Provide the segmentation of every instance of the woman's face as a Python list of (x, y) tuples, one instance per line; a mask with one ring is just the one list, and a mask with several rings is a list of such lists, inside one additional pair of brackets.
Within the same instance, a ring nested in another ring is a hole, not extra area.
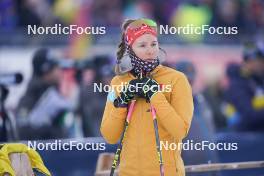
[(152, 61), (157, 58), (159, 50), (159, 46), (158, 44), (157, 37), (154, 36), (150, 34), (144, 34), (135, 40), (135, 41), (132, 45), (132, 49), (136, 55), (138, 57), (143, 60), (148, 61)]

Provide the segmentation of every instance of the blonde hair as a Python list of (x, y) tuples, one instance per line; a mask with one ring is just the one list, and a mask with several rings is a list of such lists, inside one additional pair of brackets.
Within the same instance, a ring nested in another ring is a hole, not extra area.
[[(117, 58), (117, 62), (119, 62), (122, 58), (125, 53), (126, 49), (125, 38), (125, 33), (126, 29), (129, 25), (130, 24), (135, 21), (137, 20), (129, 19), (127, 20), (125, 20), (124, 23), (123, 23), (121, 28), (122, 30), (121, 40), (118, 46), (118, 49), (116, 54)], [(120, 70), (119, 69), (118, 65), (116, 65), (115, 68), (115, 72), (117, 75), (121, 75), (122, 74)]]

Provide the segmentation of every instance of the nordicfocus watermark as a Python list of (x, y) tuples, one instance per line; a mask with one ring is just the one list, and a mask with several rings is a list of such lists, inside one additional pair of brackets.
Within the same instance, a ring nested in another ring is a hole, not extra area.
[(170, 92), (172, 91), (172, 87), (171, 85), (167, 85), (163, 84), (155, 85), (151, 86), (145, 85), (142, 83), (137, 83), (134, 85), (130, 85), (129, 87), (127, 82), (122, 82), (121, 84), (117, 85), (110, 85), (99, 83), (94, 83), (93, 90), (95, 92), (107, 92), (107, 93), (115, 91), (120, 92), (127, 90), (128, 90), (131, 92), (138, 92), (142, 89), (145, 91), (152, 90), (156, 90), (159, 92)]
[(212, 34), (225, 35), (234, 35), (238, 34), (238, 27), (234, 26), (230, 27), (218, 26), (220, 27), (215, 27), (207, 25), (195, 26), (192, 24), (188, 24), (185, 26), (178, 26), (160, 25), (159, 28), (159, 34), (166, 34), (191, 35), (202, 35), (207, 34), (214, 35)]
[(27, 34), (30, 35), (46, 35), (44, 34), (64, 35), (79, 34), (77, 35), (88, 34), (95, 34), (99, 35), (106, 34), (106, 27), (104, 26), (84, 26), (86, 27), (75, 25), (64, 26), (61, 24), (55, 24), (54, 26), (50, 26), (46, 27), (34, 25), (28, 25), (27, 28)]
[(201, 151), (206, 150), (215, 150), (234, 151), (238, 150), (238, 144), (236, 143), (216, 143), (208, 141), (195, 142), (192, 140), (187, 140), (186, 142), (182, 143), (170, 143), (167, 141), (160, 141), (160, 146), (161, 150), (188, 150), (186, 151), (193, 150)]
[(66, 151), (77, 150), (82, 151), (80, 150), (95, 151), (104, 151), (106, 148), (106, 143), (102, 143), (86, 142), (81, 142), (73, 140), (67, 141), (68, 142), (63, 142), (60, 140), (55, 140), (52, 142), (48, 142), (32, 141), (28, 141), (27, 144), (28, 148), (32, 148), (35, 150), (41, 151), (44, 150), (49, 151), (47, 150), (56, 151)]

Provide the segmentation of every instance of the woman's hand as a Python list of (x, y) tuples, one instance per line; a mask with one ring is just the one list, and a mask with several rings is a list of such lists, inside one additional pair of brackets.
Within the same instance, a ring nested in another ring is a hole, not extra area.
[(159, 85), (155, 80), (148, 77), (144, 77), (140, 79), (140, 83), (142, 84), (141, 92), (138, 93), (141, 95), (143, 95), (144, 99), (145, 97), (148, 102), (154, 94), (158, 92), (159, 88)]
[(139, 83), (138, 85), (139, 82), (140, 84), (140, 79), (133, 79), (133, 81), (132, 79), (126, 87), (125, 87), (124, 91), (121, 92), (119, 97), (117, 97), (114, 101), (114, 106), (117, 107), (127, 107), (128, 103), (132, 100), (137, 93), (139, 89), (138, 88)]
[(115, 107), (127, 107), (128, 103), (135, 97), (136, 94), (139, 97), (144, 98), (148, 101), (151, 99), (154, 94), (158, 92), (159, 88), (159, 86), (157, 82), (155, 80), (148, 77), (142, 77), (144, 78), (139, 78), (131, 80), (127, 86), (126, 86), (125, 90), (120, 93), (120, 96), (115, 99), (114, 104)]

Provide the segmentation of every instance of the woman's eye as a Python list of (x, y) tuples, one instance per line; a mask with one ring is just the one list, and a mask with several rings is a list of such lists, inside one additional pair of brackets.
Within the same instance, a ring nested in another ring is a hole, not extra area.
[(140, 47), (145, 47), (145, 45), (140, 45)]
[(154, 43), (150, 46), (156, 46), (158, 44)]

